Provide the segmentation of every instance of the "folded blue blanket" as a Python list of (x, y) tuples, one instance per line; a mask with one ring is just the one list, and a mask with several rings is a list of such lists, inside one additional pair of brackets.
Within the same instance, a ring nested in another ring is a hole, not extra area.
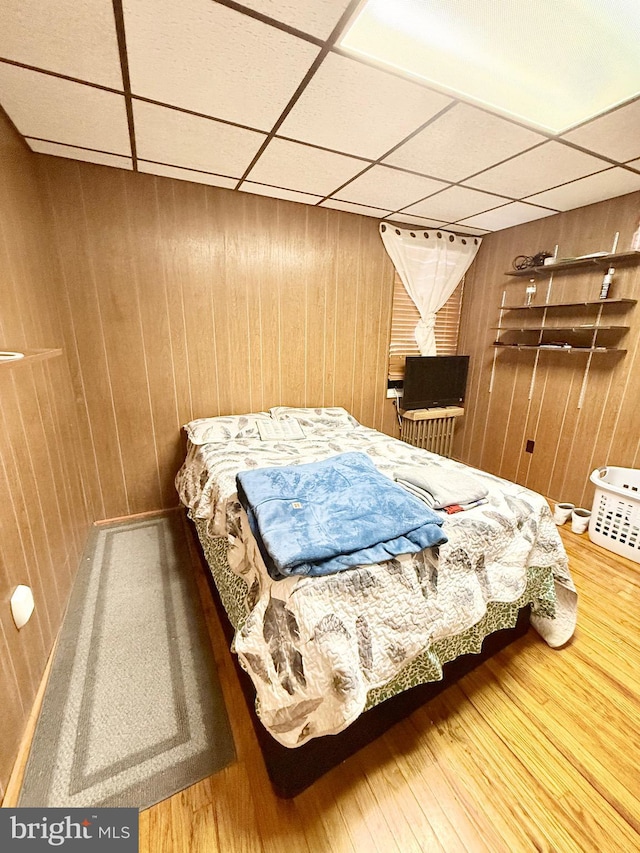
[(403, 553), (416, 553), (424, 549), (448, 541), (441, 529), (443, 519), (430, 510), (426, 505), (377, 470), (367, 455), (349, 451), (316, 463), (253, 469), (239, 473), (236, 479), (239, 499), (247, 512), (250, 524), (270, 575), (276, 579), (292, 575), (318, 576), (335, 573), (354, 566), (383, 562)]

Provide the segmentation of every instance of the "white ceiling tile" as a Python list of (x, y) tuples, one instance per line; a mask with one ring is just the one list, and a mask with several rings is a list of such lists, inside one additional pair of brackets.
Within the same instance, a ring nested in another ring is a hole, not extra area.
[(632, 103), (611, 112), (563, 135), (562, 138), (617, 161), (622, 162), (640, 156), (640, 99)]
[(279, 129), (279, 134), (333, 149), (373, 159), (378, 158), (451, 102), (450, 98), (377, 69), (336, 54), (329, 53)]
[(186, 169), (138, 160), (138, 169), (140, 172), (192, 182), (232, 189), (236, 186), (238, 179), (232, 178)]
[(408, 214), (399, 213), (384, 217), (387, 220), (400, 223), (401, 224), (412, 224), (426, 229), (435, 227), (439, 227), (445, 224), (445, 223), (421, 217), (417, 217)]
[(143, 159), (240, 178), (265, 138), (263, 134), (140, 101), (134, 100), (133, 104), (138, 156)]
[(350, 0), (242, 0), (242, 5), (294, 28), (322, 39), (326, 39), (331, 33), (343, 13), (349, 4)]
[[(432, 229), (462, 219), (472, 231), (503, 226), (549, 213), (541, 208), (570, 209), (640, 189), (639, 174), (612, 166), (597, 155), (619, 161), (640, 172), (640, 99), (566, 133), (562, 138), (586, 150), (581, 151), (556, 139), (540, 143), (541, 135), (469, 104), (457, 103), (388, 157), (384, 164), (366, 167), (450, 102), (449, 97), (339, 54), (329, 53), (279, 130), (279, 135), (306, 141), (311, 146), (277, 138), (271, 141), (242, 189), (313, 204), (330, 192), (337, 194), (321, 206), (392, 219), (387, 211), (410, 208), (396, 220)], [(270, 130), (319, 52), (318, 46), (255, 19), (253, 11), (318, 39), (326, 39), (348, 6), (350, 0), (239, 0), (249, 15), (214, 0), (123, 0), (133, 93), (264, 131)], [(123, 88), (112, 2), (108, 0), (1, 0), (0, 55), (10, 62), (0, 62), (0, 102), (35, 151), (130, 169), (132, 164), (124, 96), (9, 64), (23, 63), (116, 89)], [(140, 171), (234, 188), (267, 135), (133, 99)], [(502, 196), (525, 199), (530, 204), (506, 204)], [(160, 167), (144, 160), (167, 163)]]
[(66, 158), (131, 170), (133, 168), (131, 157), (128, 157), (106, 153), (98, 151), (92, 151), (77, 147), (53, 143), (27, 138), (26, 140), (29, 146), (34, 152)]
[(320, 206), (368, 216), (375, 218), (384, 218), (391, 211), (353, 203), (340, 201), (335, 199), (326, 199)]
[(520, 202), (514, 202), (491, 211), (467, 218), (460, 224), (464, 224), (493, 231), (501, 230), (513, 226), (554, 214), (554, 212), (538, 207)]
[(453, 186), (408, 208), (409, 212), (420, 215), (424, 215), (450, 222), (462, 219), (505, 203), (504, 198), (458, 186)]
[(376, 165), (350, 183), (335, 195), (336, 198), (381, 208), (396, 210), (406, 206), (419, 199), (436, 192), (447, 185), (443, 182), (397, 170), (380, 165)]
[(517, 156), (510, 160), (464, 182), (467, 185), (517, 198), (522, 198), (530, 195), (607, 168), (609, 164), (595, 157), (571, 148), (555, 141), (550, 141), (534, 149)]
[(125, 101), (123, 96), (19, 67), (0, 63), (0, 102), (22, 135), (127, 155), (131, 154)]
[(309, 205), (315, 205), (323, 197), (317, 195), (299, 192), (282, 188), (269, 186), (248, 181), (244, 181), (239, 190), (246, 192), (291, 201), (302, 203)]
[(179, 3), (159, 3), (155, 0), (124, 0), (125, 20), (132, 93), (215, 117), (269, 131), (295, 91), (319, 51), (318, 47), (210, 0), (183, 0)]
[(112, 2), (80, 2), (73, 0), (2, 0), (2, 25), (0, 29), (0, 56), (29, 65), (106, 86), (122, 90), (123, 86)]
[(313, 194), (326, 195), (363, 169), (368, 164), (364, 161), (289, 141), (272, 139), (249, 175), (251, 180)]
[(455, 233), (472, 236), (482, 236), (489, 232), (485, 229), (477, 228), (455, 224), (455, 225), (448, 226), (449, 230)]
[(544, 141), (544, 136), (466, 104), (457, 104), (398, 149), (383, 161), (446, 180), (458, 181)]
[(635, 191), (640, 189), (640, 176), (621, 168), (614, 167), (610, 169), (565, 185), (527, 198), (528, 201), (565, 211)]

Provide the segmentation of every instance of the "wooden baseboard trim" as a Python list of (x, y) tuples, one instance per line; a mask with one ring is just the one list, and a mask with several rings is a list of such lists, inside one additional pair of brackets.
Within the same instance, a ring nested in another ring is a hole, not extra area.
[(177, 506), (172, 508), (155, 510), (124, 516), (98, 520), (93, 522), (95, 527), (100, 527), (107, 526), (119, 523), (132, 522), (151, 518), (164, 516), (181, 510), (183, 506)]
[(34, 735), (46, 688), (57, 643), (57, 636), (51, 651), (27, 721), (16, 759), (7, 786), (2, 804), (2, 808), (16, 808), (21, 789), (26, 765)]

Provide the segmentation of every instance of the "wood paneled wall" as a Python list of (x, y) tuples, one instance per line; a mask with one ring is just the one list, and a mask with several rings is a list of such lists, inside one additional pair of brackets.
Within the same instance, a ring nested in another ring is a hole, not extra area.
[[(82, 469), (76, 453), (77, 426), (74, 397), (65, 355), (46, 361), (0, 364), (0, 646), (0, 698), (2, 732), (0, 738), (0, 799), (15, 759), (23, 729), (66, 606), (68, 594), (79, 563), (93, 509), (84, 499)], [(57, 348), (63, 344), (57, 307), (57, 278), (52, 260), (50, 236), (40, 197), (34, 158), (0, 110), (0, 345), (0, 349)], [(14, 626), (8, 602), (17, 584), (28, 584), (33, 590), (36, 607), (33, 618), (19, 633)]]
[(66, 316), (65, 345), (71, 357), (84, 428), (78, 441), (91, 470), (87, 486), (100, 519), (177, 505), (173, 478), (184, 456), (185, 444), (180, 425), (198, 417), (263, 410), (276, 405), (342, 405), (369, 427), (393, 426), (393, 413), (385, 397), (393, 270), (378, 233), (378, 222), (369, 218), (195, 184), (43, 156), (38, 163), (46, 189), (63, 281)]
[[(632, 327), (617, 344), (627, 350), (626, 355), (594, 354), (582, 404), (578, 409), (587, 355), (561, 352), (535, 351), (496, 351), (491, 345), (496, 335), (502, 297), (506, 290), (505, 304), (524, 304), (524, 289), (528, 280), (505, 276), (517, 254), (530, 255), (559, 246), (559, 258), (612, 249), (615, 232), (619, 231), (618, 251), (628, 250), (640, 213), (640, 192), (556, 215), (486, 236), (474, 264), (467, 275), (459, 352), (471, 354), (470, 382), (465, 415), (457, 427), (454, 454), (463, 461), (525, 485), (552, 498), (591, 508), (594, 491), (587, 478), (594, 468), (606, 465), (640, 467), (640, 307), (623, 310), (612, 307), (603, 309), (602, 320)], [(604, 269), (554, 274), (549, 302), (599, 298)], [(640, 264), (617, 268), (609, 296), (640, 299)], [(598, 308), (549, 312), (548, 321), (559, 324), (596, 322)], [(511, 312), (508, 325), (535, 325), (534, 312)], [(545, 301), (549, 279), (538, 279), (536, 301)], [(536, 441), (533, 454), (524, 452), (527, 438)], [(494, 361), (493, 389), (489, 391)], [(537, 360), (534, 384), (531, 380)], [(535, 312), (537, 322), (543, 312)]]
[[(0, 688), (3, 698), (3, 735), (0, 748), (0, 794), (65, 605), (90, 521), (169, 507), (178, 503), (172, 481), (186, 449), (181, 425), (197, 417), (262, 410), (275, 405), (343, 405), (365, 424), (394, 434), (393, 409), (385, 397), (393, 270), (379, 237), (376, 220), (247, 194), (28, 153), (6, 120), (0, 117), (0, 348), (63, 347), (62, 358), (0, 369), (0, 482), (7, 497), (0, 510)], [(578, 408), (586, 355), (540, 352), (533, 384), (535, 352), (495, 352), (492, 346), (504, 291), (515, 301), (523, 298), (524, 282), (504, 276), (514, 257), (560, 246), (561, 257), (610, 248), (615, 231), (620, 231), (619, 249), (628, 247), (640, 209), (639, 193), (489, 235), (467, 275), (459, 351), (472, 354), (466, 414), (456, 429), (455, 456), (559, 499), (590, 506), (592, 492), (587, 476), (596, 465), (640, 465), (640, 415), (637, 403), (640, 362), (640, 314), (610, 310), (605, 317), (632, 327), (623, 340), (627, 356), (599, 355), (593, 358), (583, 406)], [(603, 274), (580, 272), (554, 279), (552, 299), (597, 298)], [(15, 585), (25, 581), (35, 589), (36, 617), (18, 634), (9, 615), (8, 600)], [(640, 298), (640, 266), (617, 269), (611, 295)], [(536, 441), (534, 454), (524, 453), (528, 437)]]

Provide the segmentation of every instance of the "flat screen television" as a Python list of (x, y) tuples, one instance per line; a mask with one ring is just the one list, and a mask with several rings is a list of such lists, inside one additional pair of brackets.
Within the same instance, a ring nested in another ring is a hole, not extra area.
[(406, 360), (403, 387), (402, 409), (411, 410), (463, 404), (466, 389), (469, 361), (469, 355), (456, 355), (454, 356), (408, 356)]

